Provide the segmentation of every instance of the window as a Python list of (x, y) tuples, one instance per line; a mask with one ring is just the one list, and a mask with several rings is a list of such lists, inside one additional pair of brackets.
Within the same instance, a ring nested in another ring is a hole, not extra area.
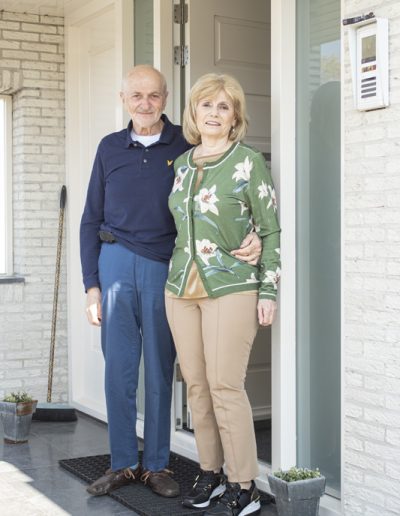
[(153, 1), (143, 0), (135, 0), (134, 5), (134, 61), (135, 65), (140, 64), (148, 64), (153, 65), (154, 39), (153, 7)]
[(12, 274), (12, 199), (11, 167), (11, 162), (12, 148), (11, 143), (12, 129), (11, 122), (12, 100), (10, 96), (0, 95), (0, 275), (8, 275)]

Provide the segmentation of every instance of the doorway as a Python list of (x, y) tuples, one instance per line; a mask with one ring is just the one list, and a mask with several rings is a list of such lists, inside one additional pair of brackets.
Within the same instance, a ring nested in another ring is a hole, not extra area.
[[(187, 41), (200, 53), (204, 52), (204, 32), (199, 28), (208, 20), (217, 20), (217, 24), (211, 25), (210, 40), (219, 34), (227, 37), (212, 47), (210, 66), (221, 65), (221, 70), (236, 75), (248, 91), (251, 128), (248, 142), (262, 150), (271, 161), (275, 184), (280, 203), (280, 218), (283, 228), (281, 252), (285, 267), (285, 275), (281, 283), (278, 316), (273, 328), (260, 333), (255, 344), (248, 379), (255, 421), (270, 420), (272, 428), (272, 469), (291, 467), (296, 459), (295, 308), (294, 297), (295, 287), (294, 182), (294, 144), (295, 140), (294, 107), (295, 20), (292, 0), (267, 1), (251, 0), (252, 10), (242, 1), (196, 2), (192, 0), (187, 2), (193, 17), (193, 5), (214, 14), (195, 14), (193, 23), (187, 23)], [(174, 63), (174, 36), (180, 29), (174, 18), (174, 0), (137, 0), (133, 3), (106, 0), (107, 8), (76, 9), (66, 20), (68, 36), (68, 103), (67, 130), (68, 180), (70, 205), (68, 225), (69, 260), (69, 314), (70, 400), (78, 409), (106, 421), (103, 391), (103, 362), (99, 345), (99, 332), (89, 327), (84, 314), (85, 297), (81, 282), (77, 229), (96, 143), (101, 135), (125, 126), (118, 94), (120, 77), (134, 62), (133, 54), (141, 61), (148, 59), (166, 75), (170, 91), (166, 113), (175, 123), (180, 121), (180, 65)], [(197, 456), (193, 435), (178, 429), (171, 435), (172, 450), (195, 460)], [(204, 68), (195, 69), (189, 64), (185, 69), (185, 92), (190, 88), (190, 81), (208, 70)], [(134, 10), (139, 6), (147, 9), (140, 17), (142, 33), (133, 31)], [(106, 90), (102, 94), (91, 95), (89, 86), (95, 84)], [(261, 463), (260, 488), (265, 481), (265, 474), (271, 467)], [(115, 48), (115, 56), (105, 67), (101, 56), (110, 57), (109, 47)], [(237, 45), (241, 40), (246, 41), (253, 34), (255, 40), (251, 45)], [(137, 421), (138, 436), (143, 434), (143, 421)], [(178, 415), (175, 404), (172, 413), (173, 429)], [(92, 77), (97, 71), (106, 73), (93, 83)], [(81, 108), (94, 105), (89, 117)], [(105, 28), (109, 33), (108, 45), (104, 40)], [(247, 77), (252, 68), (257, 79)], [(104, 106), (106, 113), (94, 106)], [(258, 90), (250, 88), (259, 87), (262, 81), (264, 86)], [(209, 65), (195, 59), (204, 67)], [(214, 12), (215, 3), (220, 12)], [(262, 35), (263, 26), (268, 35)], [(143, 37), (138, 45), (137, 36)], [(274, 103), (269, 102), (272, 93)], [(175, 390), (179, 393), (179, 381)], [(141, 395), (138, 391), (139, 406)]]
[[(196, 80), (202, 75), (210, 72), (231, 74), (239, 80), (245, 92), (250, 124), (246, 142), (262, 151), (269, 165), (271, 160), (271, 45), (270, 2), (263, 0), (252, 0), (250, 9), (242, 0), (203, 0), (202, 2), (188, 1), (175, 4), (174, 28), (176, 47), (180, 47), (180, 52), (175, 51), (175, 74), (179, 74), (174, 84), (179, 84), (181, 97), (179, 103), (181, 110), (190, 89)], [(253, 346), (247, 373), (246, 386), (252, 409), (257, 442), (259, 460), (271, 465), (271, 328), (264, 328), (259, 330)], [(179, 430), (192, 432), (191, 413), (186, 401), (186, 389), (178, 368), (175, 385), (175, 427)]]

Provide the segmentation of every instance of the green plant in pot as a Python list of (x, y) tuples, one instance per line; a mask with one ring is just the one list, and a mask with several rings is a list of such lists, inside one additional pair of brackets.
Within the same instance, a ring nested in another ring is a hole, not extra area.
[(268, 475), (268, 481), (272, 492), (275, 498), (278, 514), (280, 516), (318, 516), (320, 499), (325, 491), (326, 478), (320, 474), (318, 469), (312, 470), (305, 468), (292, 467), (291, 469), (284, 471), (280, 470), (274, 473)]
[(0, 419), (3, 425), (4, 431), (4, 440), (6, 443), (15, 444), (27, 442), (31, 424), (32, 416), (36, 409), (37, 401), (32, 399), (26, 392), (13, 392), (6, 396), (0, 403)]

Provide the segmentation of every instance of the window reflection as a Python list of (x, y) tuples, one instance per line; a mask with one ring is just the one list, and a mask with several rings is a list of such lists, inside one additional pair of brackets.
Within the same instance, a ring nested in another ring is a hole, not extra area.
[(298, 465), (312, 468), (319, 467), (327, 479), (327, 493), (340, 497), (340, 267), (340, 40), (340, 1), (307, 0), (297, 2), (297, 151), (296, 162), (297, 275), (297, 377)]

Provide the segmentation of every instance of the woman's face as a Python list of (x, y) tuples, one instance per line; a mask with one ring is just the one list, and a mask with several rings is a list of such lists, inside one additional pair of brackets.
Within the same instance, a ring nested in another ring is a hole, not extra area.
[(229, 133), (232, 127), (236, 123), (233, 103), (224, 91), (220, 91), (215, 97), (205, 98), (199, 101), (196, 108), (196, 124), (202, 139), (205, 137), (216, 139), (228, 139)]

